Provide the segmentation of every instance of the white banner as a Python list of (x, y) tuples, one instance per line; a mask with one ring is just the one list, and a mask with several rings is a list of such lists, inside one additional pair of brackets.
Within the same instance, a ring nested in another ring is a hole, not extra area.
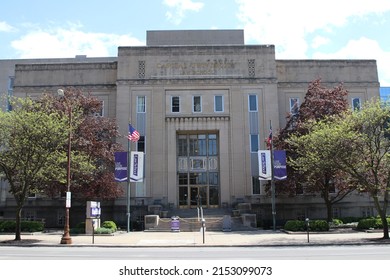
[(130, 165), (130, 182), (143, 182), (144, 172), (144, 153), (142, 152), (133, 152), (132, 150), (131, 154)]
[(259, 179), (262, 180), (271, 180), (272, 176), (271, 163), (271, 155), (269, 150), (260, 150), (258, 151), (259, 171)]

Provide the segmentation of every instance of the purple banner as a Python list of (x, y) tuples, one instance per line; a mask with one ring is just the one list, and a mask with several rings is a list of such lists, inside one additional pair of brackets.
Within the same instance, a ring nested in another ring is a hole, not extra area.
[(127, 180), (128, 175), (127, 168), (127, 152), (115, 152), (115, 181), (120, 182), (126, 182)]
[(285, 150), (274, 150), (274, 179), (277, 180), (283, 180), (287, 178), (286, 159), (286, 154)]

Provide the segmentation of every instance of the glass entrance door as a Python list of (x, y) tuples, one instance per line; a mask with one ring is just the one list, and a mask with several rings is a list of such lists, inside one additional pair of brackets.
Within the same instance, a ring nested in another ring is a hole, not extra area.
[(218, 137), (216, 133), (202, 134), (185, 133), (177, 135), (177, 154), (178, 196), (179, 208), (195, 208), (200, 206), (205, 207), (219, 207), (220, 201), (219, 202), (220, 193), (219, 166)]
[(191, 186), (190, 189), (190, 204), (191, 208), (203, 207), (204, 208), (208, 207), (208, 197), (207, 186)]

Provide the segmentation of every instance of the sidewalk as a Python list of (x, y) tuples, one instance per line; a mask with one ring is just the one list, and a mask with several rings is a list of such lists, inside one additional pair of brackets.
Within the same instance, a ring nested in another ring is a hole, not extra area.
[(219, 247), (222, 246), (300, 246), (353, 245), (390, 244), (390, 240), (382, 240), (383, 235), (383, 231), (364, 232), (349, 230), (321, 233), (309, 233), (309, 239), (307, 233), (287, 233), (282, 231), (262, 230), (256, 231), (240, 231), (228, 232), (206, 231), (204, 235), (200, 232), (118, 232), (112, 235), (77, 235), (71, 236), (72, 240), (72, 245), (66, 245), (60, 244), (62, 232), (25, 234), (22, 234), (22, 242), (13, 242), (14, 234), (0, 234), (0, 246), (84, 246), (117, 247), (181, 247), (186, 246), (190, 247), (213, 246)]

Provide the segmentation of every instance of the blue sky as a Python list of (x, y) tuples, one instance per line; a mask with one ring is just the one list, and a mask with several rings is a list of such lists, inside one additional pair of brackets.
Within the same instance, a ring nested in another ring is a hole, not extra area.
[(1, 2), (0, 27), (0, 59), (71, 57), (78, 55), (85, 55), (89, 57), (104, 56), (117, 56), (117, 46), (131, 46), (146, 45), (146, 30), (224, 29), (245, 29), (245, 44), (271, 44), (275, 45), (277, 59), (376, 59), (381, 86), (390, 86), (390, 0), (330, 0), (324, 1), (302, 0), (145, 0), (112, 0), (108, 1), (92, 0), (69, 0), (65, 1), (45, 0), (14, 0)]

